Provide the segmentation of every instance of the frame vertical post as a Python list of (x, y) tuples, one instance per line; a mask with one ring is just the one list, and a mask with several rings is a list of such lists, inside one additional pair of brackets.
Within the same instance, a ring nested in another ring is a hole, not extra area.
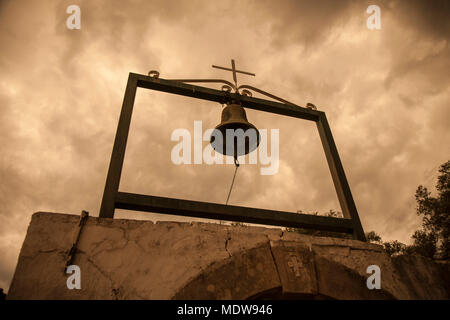
[(114, 218), (115, 202), (118, 191), (125, 153), (129, 131), (136, 92), (137, 88), (137, 79), (131, 72), (128, 79), (120, 116), (114, 143), (103, 196), (99, 216), (102, 218)]
[(319, 119), (316, 123), (329, 167), (335, 187), (340, 205), (343, 211), (344, 218), (351, 219), (353, 224), (353, 238), (362, 241), (366, 241), (365, 235), (360, 221), (359, 217), (343, 167), (327, 120), (325, 113), (320, 112)]

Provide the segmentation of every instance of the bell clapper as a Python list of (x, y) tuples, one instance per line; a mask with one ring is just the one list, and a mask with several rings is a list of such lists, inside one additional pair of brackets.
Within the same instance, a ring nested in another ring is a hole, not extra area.
[(237, 158), (238, 157), (234, 157), (234, 163), (236, 167), (239, 167), (239, 162)]

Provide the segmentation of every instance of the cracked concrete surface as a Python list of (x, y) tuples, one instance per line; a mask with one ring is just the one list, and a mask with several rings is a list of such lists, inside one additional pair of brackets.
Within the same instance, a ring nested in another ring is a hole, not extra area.
[[(65, 284), (69, 275), (64, 273), (65, 257), (71, 245), (73, 231), (79, 220), (77, 215), (38, 212), (33, 215), (20, 255), (12, 283), (8, 295), (8, 299), (169, 299), (173, 298), (192, 299), (243, 299), (280, 289), (284, 293), (306, 294), (331, 298), (354, 299), (362, 298), (367, 299), (449, 299), (449, 264), (438, 264), (421, 257), (401, 257), (392, 259), (384, 253), (381, 246), (347, 239), (316, 237), (262, 227), (234, 226), (204, 223), (157, 222), (89, 217), (81, 233), (77, 250), (72, 263), (81, 268), (81, 290), (69, 290)], [(381, 267), (382, 290), (368, 290), (365, 282), (368, 276), (365, 269), (373, 263)], [(293, 267), (292, 256), (302, 266), (299, 272)]]

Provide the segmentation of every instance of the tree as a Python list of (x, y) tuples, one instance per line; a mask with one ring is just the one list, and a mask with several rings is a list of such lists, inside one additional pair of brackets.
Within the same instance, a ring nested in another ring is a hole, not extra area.
[(381, 236), (379, 235), (374, 231), (369, 231), (371, 232), (366, 233), (366, 238), (368, 242), (383, 245), (385, 252), (390, 256), (392, 256), (402, 254), (406, 254), (410, 253), (409, 246), (406, 245), (396, 240), (387, 242), (383, 242)]
[(369, 242), (383, 244), (385, 250), (389, 255), (406, 254), (418, 254), (426, 257), (433, 258), (450, 259), (450, 160), (440, 166), (438, 179), (436, 187), (438, 195), (434, 198), (425, 186), (419, 185), (415, 194), (415, 198), (417, 203), (416, 212), (418, 215), (423, 217), (422, 225), (422, 229), (416, 230), (412, 236), (413, 244), (408, 246), (396, 240), (383, 243), (381, 237), (373, 231), (366, 234), (366, 237)]
[[(415, 198), (417, 203), (416, 212), (419, 216), (422, 216), (422, 229), (416, 230), (412, 236), (413, 244), (408, 246), (396, 240), (387, 242), (383, 242), (380, 236), (374, 231), (366, 233), (366, 237), (369, 242), (377, 243), (383, 245), (385, 250), (389, 255), (406, 254), (418, 254), (425, 257), (450, 260), (450, 160), (440, 166), (436, 187), (438, 195), (434, 198), (425, 186), (419, 185), (415, 194)], [(297, 229), (292, 229), (287, 231), (296, 231), (302, 233), (307, 233), (315, 235), (334, 236), (331, 232), (319, 233), (316, 231)], [(322, 215), (330, 217), (341, 217), (342, 213), (331, 210)], [(318, 215), (318, 211), (312, 214)], [(304, 213), (299, 210), (298, 213)]]
[(331, 209), (329, 211), (324, 213), (323, 215), (328, 216), (326, 217), (342, 218), (343, 218), (343, 216), (342, 212), (338, 211), (335, 211)]
[(436, 197), (431, 196), (431, 192), (428, 191), (427, 188), (421, 185), (417, 188), (415, 196), (417, 204), (416, 210), (418, 215), (423, 217), (422, 229), (415, 232), (413, 236), (415, 251), (425, 256), (432, 257), (436, 254), (443, 259), (450, 259), (450, 160), (440, 166), (438, 180), (436, 186), (438, 193)]
[(378, 235), (375, 231), (371, 231), (367, 233), (366, 234), (366, 238), (368, 242), (375, 243), (381, 243), (382, 241), (382, 239), (380, 235)]
[(396, 240), (392, 241), (383, 243), (384, 248), (387, 254), (391, 256), (399, 254), (405, 254), (408, 246)]
[[(345, 238), (351, 239), (352, 238), (351, 234), (345, 234), (340, 232), (328, 231), (317, 230), (313, 229), (299, 228), (293, 228), (287, 227), (284, 229), (288, 232), (294, 232), (302, 234), (324, 237), (328, 237)], [(320, 214), (318, 211), (309, 211), (297, 210), (297, 214), (308, 214), (318, 216), (323, 216), (337, 218), (343, 218), (342, 212), (331, 209), (328, 211)]]
[(427, 232), (424, 230), (418, 230), (413, 234), (414, 244), (408, 250), (412, 252), (426, 257), (433, 258), (437, 251), (436, 245), (437, 241), (436, 234), (432, 232)]
[(367, 233), (366, 234), (366, 238), (368, 242), (381, 244), (382, 243), (382, 239), (375, 231), (371, 231)]

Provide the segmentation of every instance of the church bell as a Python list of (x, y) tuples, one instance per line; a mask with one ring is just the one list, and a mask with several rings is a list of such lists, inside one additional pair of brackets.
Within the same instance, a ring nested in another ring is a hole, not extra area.
[[(221, 118), (221, 122), (214, 130), (211, 137), (210, 142), (215, 151), (225, 155), (232, 156), (236, 159), (239, 156), (247, 154), (251, 152), (257, 148), (260, 142), (260, 134), (256, 127), (247, 120), (246, 112), (242, 106), (238, 104), (232, 103), (223, 108)], [(227, 136), (227, 129), (232, 129), (228, 131), (228, 139)]]

